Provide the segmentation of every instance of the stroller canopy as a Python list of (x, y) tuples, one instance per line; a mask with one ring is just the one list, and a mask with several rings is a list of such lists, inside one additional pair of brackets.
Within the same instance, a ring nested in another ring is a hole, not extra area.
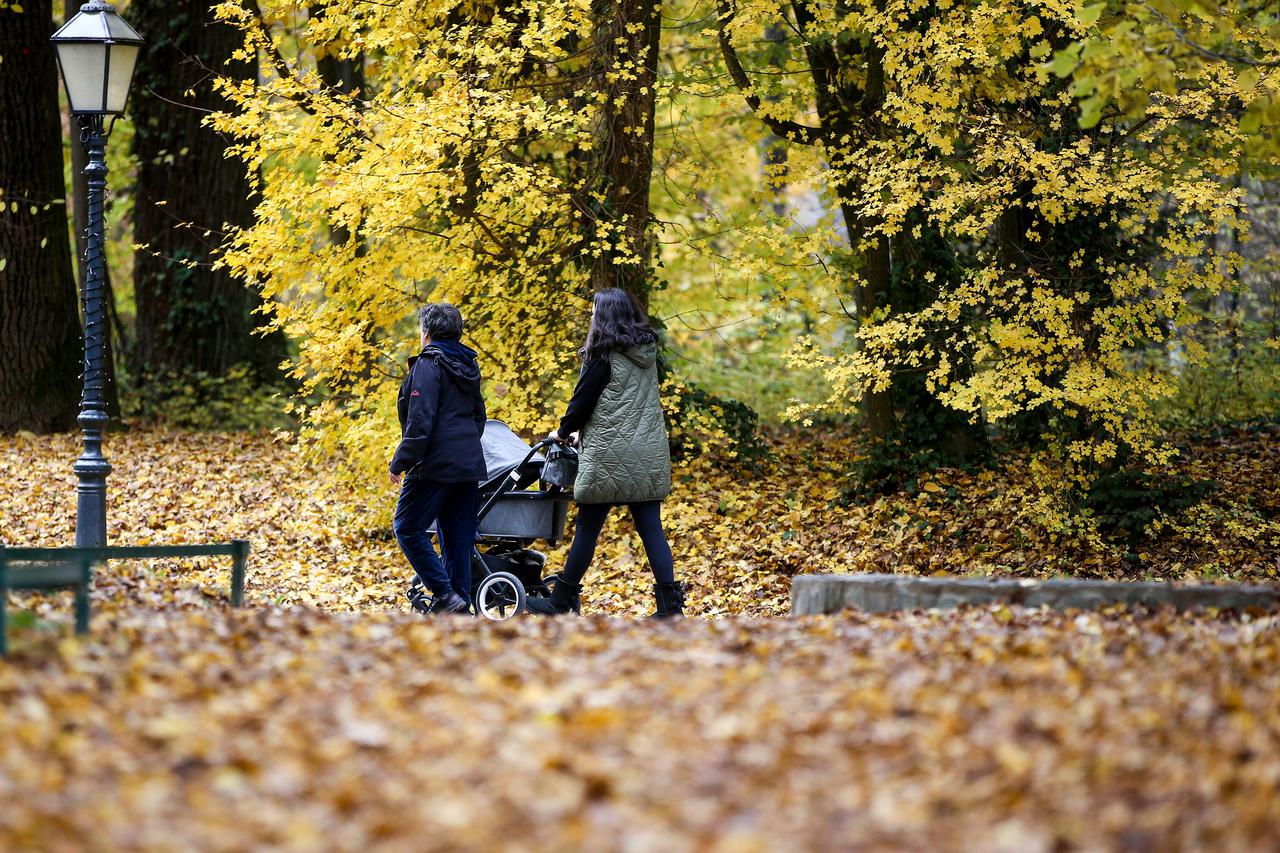
[[(481, 437), (489, 482), (506, 475), (522, 462), (531, 450), (531, 446), (527, 444), (504, 423), (495, 419), (488, 419)], [(539, 478), (545, 458), (539, 453), (534, 455), (520, 472), (520, 481), (516, 488), (523, 488)]]

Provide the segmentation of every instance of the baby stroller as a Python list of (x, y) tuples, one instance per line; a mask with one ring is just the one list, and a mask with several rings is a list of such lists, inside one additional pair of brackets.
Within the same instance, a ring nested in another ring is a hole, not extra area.
[[(476, 615), (495, 621), (510, 619), (523, 611), (527, 595), (549, 595), (556, 577), (544, 577), (545, 555), (529, 546), (540, 540), (554, 546), (562, 539), (567, 515), (576, 457), (574, 450), (545, 439), (530, 447), (503, 422), (489, 419), (481, 436), (487, 471), (486, 480), (480, 484), (477, 542), (472, 554), (472, 599)], [(424, 612), (431, 607), (431, 596), (417, 576), (405, 594), (416, 611)], [(542, 451), (551, 445), (555, 445), (545, 456)]]

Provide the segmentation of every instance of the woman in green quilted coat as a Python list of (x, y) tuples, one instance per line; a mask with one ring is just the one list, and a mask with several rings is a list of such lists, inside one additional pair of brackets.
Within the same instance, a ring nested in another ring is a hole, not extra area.
[(573, 494), (579, 506), (575, 534), (568, 558), (549, 598), (531, 598), (526, 605), (531, 613), (549, 615), (580, 612), (581, 581), (594, 555), (596, 543), (611, 507), (626, 504), (640, 535), (655, 579), (656, 618), (683, 615), (683, 587), (675, 581), (672, 553), (661, 525), (661, 503), (671, 490), (671, 468), (668, 439), (660, 400), (656, 365), (657, 338), (638, 302), (627, 292), (613, 287), (595, 293), (591, 325), (586, 343), (580, 351), (583, 364), (577, 386), (559, 428), (550, 434), (554, 440), (578, 444), (581, 453)]

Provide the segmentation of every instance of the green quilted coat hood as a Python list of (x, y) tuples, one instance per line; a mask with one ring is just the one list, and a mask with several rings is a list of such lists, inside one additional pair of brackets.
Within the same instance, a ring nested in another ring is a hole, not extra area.
[(579, 468), (574, 487), (574, 497), (580, 503), (629, 503), (664, 499), (669, 494), (671, 486), (671, 467), (668, 438), (660, 399), (656, 365), (657, 347), (655, 342), (612, 353), (610, 360), (610, 379), (581, 435)]

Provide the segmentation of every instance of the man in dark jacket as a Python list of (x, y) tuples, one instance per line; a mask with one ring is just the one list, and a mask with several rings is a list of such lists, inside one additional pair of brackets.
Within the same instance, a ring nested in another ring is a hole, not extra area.
[[(397, 406), (403, 436), (389, 466), (392, 482), (401, 485), (394, 522), (395, 536), (417, 575), (433, 594), (432, 612), (461, 613), (469, 611), (471, 584), (471, 557), (477, 529), (478, 487), (487, 474), (481, 441), (486, 415), (475, 351), (460, 343), (464, 320), (456, 307), (441, 303), (424, 306), (420, 311), (421, 354), (409, 359), (409, 372), (400, 389)], [(444, 558), (443, 566), (426, 531), (435, 521)]]

